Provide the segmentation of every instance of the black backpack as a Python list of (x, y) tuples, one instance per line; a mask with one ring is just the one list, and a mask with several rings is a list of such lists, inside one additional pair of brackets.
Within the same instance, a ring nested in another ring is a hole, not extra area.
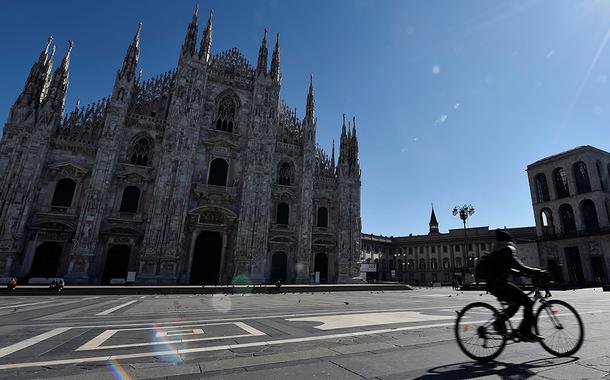
[(492, 261), (491, 254), (487, 254), (477, 259), (475, 265), (475, 269), (474, 273), (477, 281), (483, 281), (487, 280), (492, 273), (492, 267), (493, 263)]

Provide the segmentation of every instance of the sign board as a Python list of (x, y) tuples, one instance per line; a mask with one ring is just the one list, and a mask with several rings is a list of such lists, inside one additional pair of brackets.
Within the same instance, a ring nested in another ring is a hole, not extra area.
[(376, 264), (374, 263), (363, 263), (362, 262), (360, 271), (363, 272), (377, 272)]
[(133, 283), (135, 282), (136, 272), (128, 272), (127, 274), (126, 283)]

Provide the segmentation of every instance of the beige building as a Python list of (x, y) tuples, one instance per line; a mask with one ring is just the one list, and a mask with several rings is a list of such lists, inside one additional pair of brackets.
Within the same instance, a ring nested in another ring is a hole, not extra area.
[(578, 284), (606, 283), (610, 276), (610, 153), (590, 146), (582, 146), (536, 161), (527, 167), (541, 260), (543, 266), (549, 267), (557, 280)]
[[(451, 284), (453, 280), (464, 281), (467, 273), (471, 272), (474, 260), (491, 251), (495, 236), (495, 230), (488, 227), (471, 227), (466, 229), (466, 241), (464, 234), (464, 229), (452, 229), (445, 233), (440, 232), (434, 209), (432, 211), (429, 224), (430, 229), (428, 235), (413, 235), (398, 237), (368, 234), (362, 234), (362, 249), (361, 260), (366, 263), (377, 263), (377, 272), (373, 275), (369, 274), (367, 278), (385, 281), (398, 281), (413, 284), (421, 284), (440, 283), (446, 285)], [(538, 254), (536, 240), (536, 231), (534, 227), (506, 228), (517, 240), (519, 256), (526, 265), (539, 266)]]

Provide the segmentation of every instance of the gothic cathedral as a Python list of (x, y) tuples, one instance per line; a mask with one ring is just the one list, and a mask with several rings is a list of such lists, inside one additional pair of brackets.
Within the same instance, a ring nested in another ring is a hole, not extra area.
[(97, 284), (118, 283), (135, 275), (135, 284), (227, 284), (239, 277), (258, 284), (279, 281), (287, 283), (346, 282), (358, 274), (361, 236), (360, 203), (361, 178), (355, 122), (343, 122), (338, 161), (333, 150), (330, 156), (316, 143), (316, 121), (313, 84), (311, 79), (303, 119), (281, 100), (280, 46), (278, 33), (269, 68), (266, 32), (264, 33), (255, 69), (236, 48), (212, 55), (212, 12), (197, 49), (198, 17), (196, 10), (181, 48), (176, 69), (143, 81), (137, 73), (141, 23), (118, 70), (111, 96), (93, 104), (77, 107), (64, 115), (72, 42), (59, 66), (52, 72), (55, 48), (51, 38), (32, 67), (24, 87), (10, 111), (0, 146), (0, 277), (15, 276), (25, 280), (61, 277), (69, 284)]

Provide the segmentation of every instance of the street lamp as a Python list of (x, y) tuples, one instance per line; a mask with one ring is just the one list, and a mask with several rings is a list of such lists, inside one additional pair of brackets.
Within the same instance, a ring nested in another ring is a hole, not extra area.
[[(470, 204), (461, 206), (455, 206), (452, 212), (454, 216), (459, 215), (459, 216), (463, 223), (464, 233), (464, 247), (466, 266), (470, 267), (470, 261), (468, 256), (467, 233), (466, 223), (469, 216), (473, 215), (475, 212), (475, 208)], [(464, 267), (463, 272), (466, 273), (465, 269)]]

